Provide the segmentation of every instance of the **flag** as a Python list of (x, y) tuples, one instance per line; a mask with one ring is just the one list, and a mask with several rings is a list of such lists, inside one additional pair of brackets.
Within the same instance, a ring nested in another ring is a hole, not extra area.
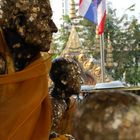
[(98, 34), (102, 34), (104, 31), (104, 26), (106, 18), (106, 0), (97, 0), (97, 16), (98, 30)]
[(87, 19), (95, 24), (97, 24), (97, 4), (95, 3), (91, 0), (80, 0), (79, 5), (79, 11), (80, 15)]
[(80, 15), (87, 19), (95, 24), (97, 24), (98, 28), (98, 34), (102, 34), (104, 31), (104, 26), (106, 18), (106, 0), (80, 0), (79, 5), (79, 11)]

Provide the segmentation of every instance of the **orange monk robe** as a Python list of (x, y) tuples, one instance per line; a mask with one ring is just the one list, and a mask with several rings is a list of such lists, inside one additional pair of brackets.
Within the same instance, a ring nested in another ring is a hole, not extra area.
[(0, 78), (0, 140), (48, 140), (51, 127), (51, 104), (50, 99), (48, 93), (48, 73), (51, 65), (51, 61), (50, 58), (46, 61), (41, 58), (34, 62), (22, 71), (9, 74), (1, 75)]
[(72, 133), (73, 127), (72, 129), (73, 123), (73, 118), (76, 110), (78, 106), (78, 104), (77, 99), (76, 99), (72, 97), (70, 99), (70, 104), (69, 109), (64, 112), (62, 117), (60, 127), (58, 133), (61, 134), (72, 134)]

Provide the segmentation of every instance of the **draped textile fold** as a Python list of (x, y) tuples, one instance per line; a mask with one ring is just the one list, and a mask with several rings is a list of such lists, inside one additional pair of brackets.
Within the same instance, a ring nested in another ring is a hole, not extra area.
[(48, 73), (50, 69), (51, 65), (51, 60), (49, 57), (47, 60), (43, 60), (43, 58), (39, 58), (39, 59), (35, 61), (30, 65), (28, 67), (21, 71), (9, 74), (5, 74), (0, 76), (0, 140), (48, 140), (51, 127), (51, 103), (48, 92)]

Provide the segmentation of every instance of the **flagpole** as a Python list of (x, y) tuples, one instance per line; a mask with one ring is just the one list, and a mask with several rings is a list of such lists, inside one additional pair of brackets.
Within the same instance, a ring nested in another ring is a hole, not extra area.
[(103, 32), (100, 36), (100, 49), (101, 63), (101, 82), (105, 82), (105, 62), (104, 49), (104, 34)]
[(80, 0), (79, 3), (79, 11), (80, 15), (81, 15), (85, 18), (94, 23), (98, 26), (98, 33), (100, 36), (100, 47), (101, 63), (101, 82), (105, 82), (105, 68), (104, 61), (105, 63), (104, 58), (105, 60), (104, 55), (104, 32), (103, 34), (104, 30), (104, 26), (106, 18), (106, 0), (91, 0), (93, 1), (89, 0), (85, 1), (86, 0)]

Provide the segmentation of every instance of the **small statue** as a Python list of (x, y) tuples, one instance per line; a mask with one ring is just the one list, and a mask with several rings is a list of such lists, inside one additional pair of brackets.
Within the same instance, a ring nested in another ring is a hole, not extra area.
[(53, 82), (53, 86), (50, 92), (52, 98), (53, 112), (53, 120), (52, 131), (54, 131), (60, 134), (70, 133), (71, 129), (71, 117), (73, 114), (77, 103), (76, 98), (73, 98), (72, 95), (74, 95), (78, 96), (80, 93), (80, 89), (82, 81), (81, 72), (81, 71), (78, 64), (74, 60), (70, 58), (66, 58), (60, 57), (61, 58), (56, 58), (52, 63), (52, 67), (50, 71), (50, 77)]

